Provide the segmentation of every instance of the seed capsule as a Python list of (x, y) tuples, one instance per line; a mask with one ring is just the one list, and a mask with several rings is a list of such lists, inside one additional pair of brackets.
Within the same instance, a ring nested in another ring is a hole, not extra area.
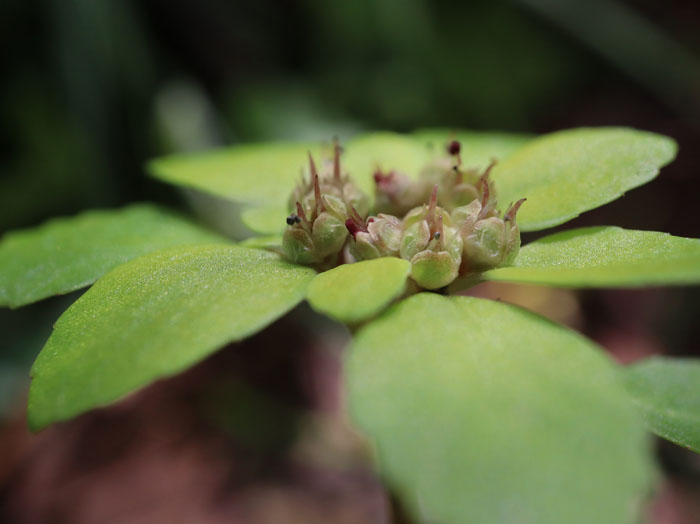
[[(349, 217), (351, 208), (355, 208), (364, 218), (369, 212), (370, 201), (368, 196), (361, 190), (357, 186), (348, 174), (342, 171), (340, 157), (342, 150), (338, 143), (334, 141), (332, 161), (324, 161), (319, 171), (310, 153), (309, 154), (309, 177), (308, 182), (304, 177), (291, 192), (288, 206), (292, 211), (295, 207), (297, 202), (301, 203), (305, 209), (310, 209), (310, 205), (316, 205), (320, 198), (316, 192), (314, 180), (318, 178), (318, 190), (322, 198), (333, 197), (343, 204), (344, 210), (342, 214), (345, 218)], [(332, 206), (336, 209), (340, 212), (340, 206)]]
[(320, 265), (340, 253), (347, 238), (347, 231), (344, 224), (345, 206), (339, 198), (332, 195), (325, 195), (321, 192), (318, 174), (313, 169), (314, 177), (313, 198), (307, 198), (303, 202), (296, 202), (296, 213), (289, 216), (286, 220), (288, 226), (284, 233), (282, 246), (286, 257), (292, 262), (307, 265)]
[(351, 210), (363, 221), (369, 209), (369, 199), (352, 181), (348, 175), (341, 172), (340, 161), (340, 147), (334, 142), (334, 154), (332, 163), (325, 163), (320, 173), (310, 153), (308, 157), (310, 177), (308, 182), (303, 179), (294, 189), (290, 198), (290, 207), (297, 211), (286, 218), (287, 228), (283, 236), (283, 251), (289, 260), (296, 263), (310, 265), (333, 265), (333, 258), (338, 256), (345, 244), (348, 234), (345, 223), (351, 217)]
[(455, 221), (463, 241), (462, 260), (462, 272), (468, 272), (483, 271), (512, 263), (518, 253), (520, 245), (520, 233), (515, 219), (518, 209), (526, 199), (521, 199), (509, 208), (501, 219), (487, 201), (475, 201), (468, 205), (454, 210)]
[(457, 229), (451, 226), (452, 222), (449, 214), (437, 205), (437, 196), (438, 188), (436, 184), (431, 194), (430, 203), (409, 212), (404, 219), (400, 251), (400, 257), (411, 261), (411, 276), (418, 285), (426, 289), (438, 289), (451, 283), (457, 276), (461, 262), (462, 246), (462, 240)]
[(364, 222), (357, 213), (346, 221), (346, 227), (351, 235), (348, 245), (350, 253), (357, 261), (390, 256), (398, 256), (401, 239), (401, 221), (395, 216), (380, 214), (376, 217), (370, 217)]

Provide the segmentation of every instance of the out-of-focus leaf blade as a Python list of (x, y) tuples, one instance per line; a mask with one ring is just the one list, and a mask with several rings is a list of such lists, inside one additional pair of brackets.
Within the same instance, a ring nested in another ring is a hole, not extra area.
[(253, 232), (262, 235), (278, 235), (282, 233), (286, 227), (286, 219), (290, 213), (286, 201), (284, 203), (280, 202), (271, 205), (251, 206), (244, 209), (241, 213), (241, 219), (244, 225)]
[(0, 305), (17, 307), (57, 294), (63, 294), (89, 285), (112, 268), (134, 258), (153, 251), (178, 245), (228, 242), (226, 239), (171, 212), (151, 205), (139, 204), (118, 210), (102, 210), (85, 212), (75, 217), (54, 219), (37, 228), (7, 233), (0, 242)]
[(347, 368), (351, 412), (361, 429), (374, 441), (383, 474), (413, 511), (431, 522), (548, 523), (635, 523), (652, 474), (647, 437), (642, 420), (630, 402), (613, 364), (594, 344), (575, 333), (524, 310), (502, 303), (473, 298), (418, 294), (391, 307), (386, 313), (360, 330), (349, 352)]
[(239, 145), (212, 151), (193, 154), (182, 154), (159, 158), (149, 162), (149, 170), (155, 177), (169, 183), (195, 189), (218, 196), (245, 203), (268, 205), (272, 203), (285, 203), (294, 185), (306, 171), (308, 150), (316, 156), (321, 149), (315, 143), (264, 143)]
[(528, 199), (519, 212), (518, 221), (523, 231), (533, 231), (555, 226), (576, 217), (581, 213), (613, 201), (629, 190), (652, 180), (658, 173), (660, 168), (675, 158), (677, 147), (673, 139), (652, 133), (626, 128), (581, 128), (558, 132), (542, 136), (532, 141), (506, 159), (494, 169), (493, 176), (498, 192), (499, 200), (503, 206), (522, 198)]
[(304, 298), (307, 285), (315, 274), (313, 270), (284, 262), (276, 255), (260, 250), (223, 245), (204, 245), (172, 248), (143, 256), (118, 267), (99, 280), (59, 318), (53, 333), (33, 365), (28, 414), (30, 427), (39, 429), (51, 423), (70, 418), (92, 408), (110, 403), (158, 378), (176, 373), (192, 365), (227, 343), (241, 339), (263, 328), (282, 315)]
[(493, 158), (501, 162), (533, 139), (532, 135), (492, 132), (480, 132), (461, 130), (437, 129), (423, 129), (415, 132), (414, 136), (429, 148), (434, 155), (443, 155), (448, 141), (457, 139), (461, 145), (461, 156), (463, 165), (469, 168), (474, 167), (482, 169), (486, 167)]
[(395, 299), (404, 293), (411, 266), (409, 262), (403, 259), (386, 257), (352, 264), (346, 264), (317, 275), (308, 288), (307, 298), (314, 309), (342, 322), (351, 324), (363, 321), (377, 314)]
[(627, 230), (616, 227), (592, 227), (565, 231), (542, 238), (523, 247), (514, 262), (514, 266), (495, 269), (484, 273), (483, 279), (492, 280), (573, 287), (636, 287), (643, 286), (700, 283), (700, 240), (672, 236), (667, 233)]
[(251, 237), (236, 244), (242, 247), (247, 247), (261, 249), (266, 249), (274, 252), (281, 253), (282, 251), (282, 242), (283, 240), (281, 235), (270, 235), (266, 236), (261, 236)]
[(629, 392), (640, 408), (650, 430), (662, 437), (696, 452), (700, 453), (700, 360), (672, 358), (652, 357), (631, 365), (624, 369), (625, 381)]

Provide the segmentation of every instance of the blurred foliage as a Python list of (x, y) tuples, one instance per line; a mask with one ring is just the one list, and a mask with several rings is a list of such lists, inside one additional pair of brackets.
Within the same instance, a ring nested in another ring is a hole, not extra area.
[[(630, 124), (662, 131), (669, 118), (687, 119), (700, 105), (695, 80), (700, 77), (698, 61), (685, 46), (700, 47), (691, 25), (679, 27), (689, 8), (678, 2), (664, 11), (668, 28), (659, 28), (643, 16), (644, 9), (657, 16), (658, 9), (644, 1), (628, 7), (611, 0), (598, 0), (584, 9), (576, 1), (514, 0), (460, 2), (453, 0), (359, 0), (352, 2), (297, 0), (292, 2), (211, 0), (195, 4), (181, 0), (94, 2), (87, 0), (8, 0), (1, 5), (4, 83), (0, 86), (0, 152), (0, 231), (37, 222), (46, 217), (99, 205), (116, 205), (137, 198), (173, 199), (143, 175), (143, 160), (168, 151), (200, 149), (234, 141), (326, 138), (333, 133), (346, 138), (361, 130), (383, 128), (402, 131), (434, 125), (533, 132), (576, 124)], [(637, 114), (579, 121), (573, 106), (588, 98), (592, 90), (612, 91), (621, 88), (664, 108), (665, 119), (652, 126), (644, 117), (651, 109), (638, 106)]]

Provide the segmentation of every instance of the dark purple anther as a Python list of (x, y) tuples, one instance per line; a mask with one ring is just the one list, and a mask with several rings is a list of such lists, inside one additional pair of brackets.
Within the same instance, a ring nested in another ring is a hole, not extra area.
[(452, 140), (452, 141), (448, 143), (447, 148), (448, 153), (452, 156), (454, 156), (459, 155), (461, 150), (461, 146), (460, 142), (456, 140)]

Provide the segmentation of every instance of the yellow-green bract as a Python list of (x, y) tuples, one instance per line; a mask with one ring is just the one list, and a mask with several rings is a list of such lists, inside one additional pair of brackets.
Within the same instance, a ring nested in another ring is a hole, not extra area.
[(700, 453), (700, 363), (697, 359), (653, 357), (631, 365), (625, 371), (624, 379), (631, 396), (639, 407), (647, 423), (655, 433), (675, 443)]
[(653, 478), (648, 441), (641, 421), (625, 394), (614, 366), (598, 347), (575, 333), (518, 308), (498, 302), (466, 297), (447, 297), (425, 293), (403, 300), (358, 333), (348, 353), (347, 369), (350, 409), (360, 427), (374, 441), (382, 474), (420, 521), (436, 522), (546, 524), (637, 523), (642, 508), (641, 503)]
[(0, 305), (21, 306), (53, 295), (66, 293), (87, 286), (111, 269), (141, 255), (164, 248), (180, 245), (225, 242), (225, 238), (165, 209), (145, 204), (136, 204), (123, 209), (89, 211), (75, 217), (55, 219), (37, 228), (9, 233), (0, 240)]
[(307, 285), (315, 274), (314, 270), (280, 261), (279, 256), (267, 252), (221, 244), (179, 247), (146, 255), (120, 266), (103, 277), (61, 316), (52, 335), (33, 366), (28, 413), (30, 426), (35, 429), (69, 418), (89, 409), (110, 403), (160, 377), (176, 373), (192, 365), (227, 343), (243, 338), (266, 326), (303, 300)]

